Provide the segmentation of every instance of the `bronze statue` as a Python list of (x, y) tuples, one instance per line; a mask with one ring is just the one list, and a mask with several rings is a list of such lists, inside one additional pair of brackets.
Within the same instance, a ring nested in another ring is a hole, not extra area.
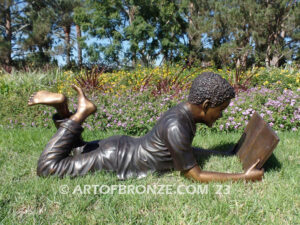
[(274, 150), (279, 142), (279, 138), (269, 125), (270, 124), (266, 123), (258, 113), (254, 112), (250, 120), (245, 129), (243, 134), (240, 139), (236, 145), (234, 150), (239, 158), (243, 166), (243, 169), (246, 170), (250, 167), (259, 159), (260, 161), (254, 168), (261, 169), (263, 165), (271, 155)]
[(32, 95), (28, 102), (29, 106), (40, 104), (48, 105), (56, 108), (57, 113), (52, 117), (58, 129), (56, 133), (47, 144), (38, 161), (37, 174), (41, 176), (57, 175), (61, 177), (68, 175), (73, 177), (100, 170), (112, 171), (116, 173), (119, 179), (125, 179), (133, 177), (141, 178), (154, 171), (162, 171), (174, 169), (182, 171), (185, 176), (201, 182), (236, 180), (261, 180), (264, 172), (255, 168), (259, 160), (243, 173), (223, 173), (202, 171), (197, 164), (193, 149), (191, 145), (196, 131), (196, 123), (203, 123), (211, 127), (216, 120), (222, 116), (222, 111), (227, 108), (231, 99), (235, 97), (235, 91), (226, 80), (214, 73), (202, 73), (193, 82), (187, 102), (180, 103), (163, 114), (151, 131), (142, 137), (136, 138), (128, 136), (114, 136), (101, 140), (89, 142), (84, 142), (81, 137), (83, 129), (81, 125), (85, 119), (96, 111), (96, 106), (87, 99), (81, 88), (73, 86), (78, 94), (78, 108), (74, 115), (69, 111), (66, 97), (62, 94), (40, 91)]

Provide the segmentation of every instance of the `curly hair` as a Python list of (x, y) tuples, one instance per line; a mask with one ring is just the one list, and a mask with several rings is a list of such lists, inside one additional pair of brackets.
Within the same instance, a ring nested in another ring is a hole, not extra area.
[(210, 101), (210, 107), (216, 107), (222, 104), (226, 101), (231, 99), (235, 97), (235, 92), (233, 87), (224, 79), (219, 75), (212, 72), (203, 72), (203, 73), (197, 76), (194, 80), (192, 84), (188, 98), (188, 100), (190, 103), (198, 105), (203, 103), (206, 99)]

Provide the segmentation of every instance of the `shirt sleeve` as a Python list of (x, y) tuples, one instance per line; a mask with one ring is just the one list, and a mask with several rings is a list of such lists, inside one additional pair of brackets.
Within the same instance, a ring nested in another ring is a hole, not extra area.
[(186, 127), (175, 122), (173, 122), (173, 123), (169, 125), (165, 131), (166, 131), (165, 138), (165, 142), (167, 147), (170, 152), (173, 159), (174, 166), (176, 170), (183, 171), (188, 170), (194, 167), (197, 163), (192, 150), (191, 143), (193, 138), (190, 130)]

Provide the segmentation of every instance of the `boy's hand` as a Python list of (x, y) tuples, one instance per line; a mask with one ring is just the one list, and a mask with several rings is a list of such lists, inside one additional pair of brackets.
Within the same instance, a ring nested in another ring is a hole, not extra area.
[(246, 181), (247, 180), (255, 181), (260, 180), (262, 180), (262, 178), (264, 174), (264, 169), (259, 170), (255, 168), (258, 164), (260, 161), (260, 159), (259, 159), (244, 173)]

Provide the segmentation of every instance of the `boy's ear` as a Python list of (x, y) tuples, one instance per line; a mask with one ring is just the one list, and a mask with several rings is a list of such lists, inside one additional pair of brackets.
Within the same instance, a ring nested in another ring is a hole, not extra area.
[(209, 100), (205, 100), (202, 104), (202, 109), (206, 112), (208, 110), (210, 103), (210, 101)]

